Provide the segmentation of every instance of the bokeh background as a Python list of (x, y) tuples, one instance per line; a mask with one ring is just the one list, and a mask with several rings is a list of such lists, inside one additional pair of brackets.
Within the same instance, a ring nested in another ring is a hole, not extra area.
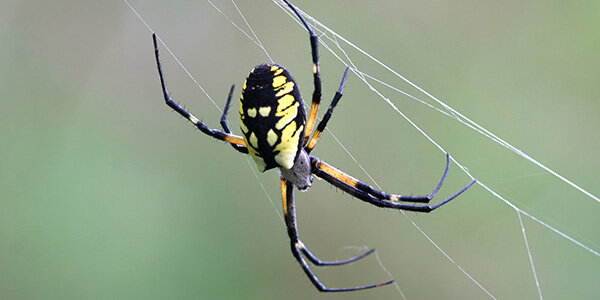
[[(273, 203), (268, 200), (246, 159), (226, 145), (205, 137), (164, 105), (155, 68), (150, 32), (122, 1), (1, 1), (0, 19), (0, 299), (392, 299), (402, 297), (394, 287), (344, 294), (319, 294), (290, 255), (287, 234), (277, 212), (281, 210), (277, 171), (258, 175)], [(595, 195), (600, 195), (599, 131), (600, 127), (600, 3), (596, 1), (329, 1), (296, 1), (299, 7), (464, 114)], [(484, 299), (489, 298), (397, 211), (374, 208), (340, 192), (319, 180), (308, 193), (297, 193), (299, 227), (304, 241), (322, 259), (342, 259), (376, 246), (378, 254), (349, 266), (313, 269), (327, 286), (338, 287), (386, 281), (391, 274), (408, 299)], [(514, 204), (595, 250), (600, 251), (600, 204), (513, 153), (440, 113), (386, 88), (375, 86), (478, 178)], [(535, 299), (538, 294), (516, 211), (477, 185), (452, 203), (430, 215), (407, 214), (462, 268), (499, 299)], [(342, 100), (330, 124), (331, 131), (385, 190), (410, 194), (429, 193), (443, 171), (444, 155), (351, 73)], [(230, 83), (241, 84), (252, 66), (268, 61), (264, 53), (206, 1), (134, 1), (130, 2), (173, 51), (218, 105), (223, 106)], [(522, 218), (544, 299), (591, 299), (600, 297), (600, 258), (528, 218)], [(271, 1), (238, 1), (239, 7), (273, 59), (291, 70), (307, 98), (313, 90), (307, 33)], [(219, 111), (163, 48), (162, 57), (169, 87), (174, 97), (211, 126), (218, 127)], [(313, 153), (358, 177), (368, 178), (327, 132)], [(321, 47), (324, 102), (329, 104), (345, 66)], [(427, 100), (371, 61), (349, 51), (360, 69)], [(470, 180), (454, 163), (438, 199), (446, 198)], [(213, 2), (238, 25), (246, 28), (231, 1)], [(229, 121), (237, 130), (237, 114), (234, 108)]]

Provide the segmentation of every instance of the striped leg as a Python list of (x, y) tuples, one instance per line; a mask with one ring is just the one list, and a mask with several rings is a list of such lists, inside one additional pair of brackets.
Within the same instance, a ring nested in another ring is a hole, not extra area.
[(192, 123), (202, 132), (217, 139), (227, 142), (231, 144), (235, 144), (240, 146), (244, 146), (246, 145), (242, 137), (210, 128), (190, 113), (188, 112), (171, 98), (167, 89), (165, 82), (159, 57), (159, 53), (156, 34), (153, 32), (153, 40), (154, 44), (156, 61), (164, 97), (166, 104), (181, 115)]
[(341, 99), (344, 86), (348, 74), (349, 68), (348, 66), (345, 71), (341, 82), (339, 88), (334, 97), (326, 113), (323, 118), (319, 123), (313, 135), (308, 142), (305, 149), (308, 155), (312, 151), (321, 135), (323, 131), (326, 127), (335, 107), (340, 99)]
[(319, 69), (318, 52), (318, 38), (306, 21), (292, 4), (287, 0), (283, 0), (292, 10), (303, 24), (309, 33), (310, 37), (311, 51), (313, 66), (314, 88), (310, 113), (306, 126), (304, 143), (307, 142), (311, 133), (315, 123), (318, 110), (321, 99), (321, 82)]
[(386, 193), (375, 189), (369, 185), (360, 181), (311, 155), (311, 162), (314, 174), (347, 193), (355, 197), (372, 204), (381, 207), (393, 208), (403, 210), (423, 212), (430, 212), (454, 199), (473, 185), (477, 181), (474, 180), (450, 197), (434, 205), (413, 205), (398, 203), (399, 201), (412, 202), (422, 202), (427, 203), (435, 196), (441, 187), (446, 177), (449, 167), (449, 156), (447, 153), (447, 166), (441, 180), (430, 195), (426, 196), (406, 196)]
[(301, 254), (303, 253), (308, 259), (316, 265), (339, 265), (349, 263), (360, 259), (375, 251), (371, 250), (361, 255), (344, 261), (326, 262), (318, 260), (304, 245), (300, 240), (298, 234), (296, 221), (294, 195), (293, 192), (293, 185), (284, 179), (281, 179), (281, 184), (285, 221), (290, 239), (291, 250), (293, 255), (316, 288), (320, 291), (325, 292), (336, 292), (360, 290), (378, 287), (393, 283), (393, 280), (377, 284), (356, 287), (344, 288), (327, 288), (321, 283), (311, 270)]

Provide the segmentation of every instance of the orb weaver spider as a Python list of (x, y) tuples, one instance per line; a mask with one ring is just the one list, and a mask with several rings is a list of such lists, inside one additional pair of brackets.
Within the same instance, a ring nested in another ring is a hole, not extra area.
[(153, 33), (155, 56), (163, 94), (166, 104), (197, 127), (201, 132), (214, 138), (229, 143), (236, 151), (251, 155), (261, 173), (277, 167), (280, 173), (284, 217), (290, 241), (291, 252), (315, 287), (321, 292), (336, 292), (361, 290), (393, 284), (393, 279), (385, 282), (355, 287), (339, 288), (329, 288), (319, 281), (309, 267), (303, 255), (316, 266), (326, 266), (343, 265), (357, 261), (372, 253), (374, 249), (352, 258), (341, 261), (321, 261), (300, 240), (296, 223), (295, 205), (293, 187), (304, 191), (312, 186), (313, 174), (354, 197), (371, 204), (380, 207), (419, 212), (431, 212), (454, 199), (474, 184), (474, 180), (450, 197), (434, 205), (424, 205), (404, 204), (399, 202), (427, 203), (435, 196), (445, 180), (450, 164), (450, 156), (446, 153), (446, 168), (440, 181), (428, 196), (407, 196), (387, 193), (376, 189), (310, 154), (325, 129), (334, 109), (341, 98), (349, 67), (345, 71), (338, 89), (328, 109), (312, 134), (321, 98), (321, 83), (318, 56), (318, 37), (295, 7), (288, 0), (283, 0), (303, 24), (309, 34), (313, 66), (314, 88), (310, 113), (307, 122), (303, 99), (297, 85), (289, 72), (282, 66), (275, 64), (262, 64), (252, 69), (245, 81), (240, 99), (240, 127), (244, 137), (232, 134), (226, 118), (230, 105), (234, 89), (234, 84), (230, 89), (220, 123), (224, 131), (212, 129), (186, 110), (171, 98), (167, 89), (160, 61), (156, 34)]

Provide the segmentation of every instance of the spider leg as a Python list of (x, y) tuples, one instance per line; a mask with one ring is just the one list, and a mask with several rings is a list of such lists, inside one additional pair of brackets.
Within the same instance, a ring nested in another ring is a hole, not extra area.
[[(229, 110), (232, 97), (235, 86), (235, 84), (233, 84), (230, 89), (224, 110), (220, 120), (220, 123), (225, 133), (230, 134), (231, 134), (231, 131), (229, 127), (227, 119), (227, 115)], [(248, 150), (247, 147), (231, 143), (232, 147), (236, 150), (242, 153), (247, 154), (248, 154)]]
[(325, 180), (336, 187), (353, 196), (359, 199), (379, 207), (384, 207), (410, 211), (425, 212), (430, 212), (436, 209), (454, 199), (473, 185), (477, 181), (474, 180), (450, 197), (434, 205), (413, 205), (398, 203), (398, 201), (421, 202), (428, 202), (431, 197), (435, 196), (442, 184), (446, 176), (448, 170), (447, 166), (442, 180), (429, 196), (415, 197), (390, 194), (376, 190), (367, 184), (360, 181), (311, 155), (312, 173)]
[[(445, 170), (438, 184), (429, 195), (425, 196), (413, 196), (399, 195), (389, 194), (375, 189), (369, 185), (358, 181), (357, 188), (374, 196), (380, 199), (385, 199), (393, 201), (414, 202), (427, 203), (435, 196), (442, 186), (445, 180), (449, 170), (450, 164), (450, 155), (446, 152), (446, 165)], [(465, 190), (461, 190), (456, 196), (464, 191)], [(332, 167), (325, 163), (328, 167)]]
[[(283, 208), (288, 234), (290, 238), (290, 242), (292, 254), (296, 259), (309, 279), (318, 290), (324, 292), (336, 292), (351, 291), (374, 288), (386, 285), (393, 283), (393, 280), (381, 283), (355, 287), (343, 288), (328, 288), (322, 283), (318, 279), (311, 270), (301, 254), (304, 253), (312, 262), (314, 259), (318, 261), (305, 247), (299, 239), (296, 222), (294, 195), (293, 192), (293, 184), (281, 178), (281, 185), (283, 201)], [(357, 260), (373, 252), (372, 250), (360, 256), (341, 262), (337, 262), (329, 263), (329, 265), (333, 265), (347, 263)]]
[(246, 145), (242, 137), (210, 128), (193, 115), (187, 111), (171, 98), (167, 89), (162, 70), (162, 68), (159, 57), (159, 53), (156, 34), (153, 32), (153, 40), (158, 71), (161, 83), (163, 93), (166, 104), (192, 123), (202, 132), (214, 138), (233, 144), (244, 146)]
[(342, 265), (354, 262), (359, 260), (367, 256), (375, 251), (375, 249), (371, 249), (364, 253), (355, 257), (346, 260), (340, 261), (323, 261), (319, 259), (307, 249), (305, 245), (304, 246), (300, 240), (300, 242), (301, 250), (312, 263), (318, 266), (325, 266)]
[(319, 123), (313, 135), (308, 142), (305, 150), (308, 155), (312, 151), (321, 135), (323, 131), (326, 127), (335, 107), (340, 99), (341, 99), (344, 86), (348, 74), (349, 68), (347, 66), (338, 90), (335, 95), (326, 113), (323, 118)]
[[(296, 242), (300, 251), (307, 257), (309, 261), (318, 266), (325, 266), (342, 265), (354, 262), (359, 260), (367, 256), (375, 251), (375, 249), (371, 249), (364, 253), (352, 258), (346, 260), (338, 261), (325, 261), (321, 260), (314, 255), (299, 239), (296, 231), (295, 238)], [(287, 205), (286, 202), (288, 197), (287, 194), (282, 192), (282, 197), (284, 200), (284, 212), (285, 214), (289, 207), (293, 207), (293, 202), (292, 206)], [(293, 201), (293, 193), (291, 196)], [(283, 181), (282, 183), (282, 190), (283, 188)]]
[(313, 64), (314, 89), (312, 97), (312, 101), (310, 114), (308, 120), (306, 124), (305, 137), (304, 141), (305, 145), (308, 140), (313, 128), (315, 123), (318, 110), (321, 99), (321, 81), (319, 69), (318, 50), (318, 38), (317, 36), (296, 8), (287, 0), (283, 0), (292, 10), (303, 24), (309, 33), (310, 36), (311, 52)]

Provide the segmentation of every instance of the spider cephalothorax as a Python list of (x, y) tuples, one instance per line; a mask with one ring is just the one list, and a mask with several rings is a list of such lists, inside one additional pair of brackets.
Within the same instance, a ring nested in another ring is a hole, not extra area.
[(263, 64), (252, 69), (244, 84), (240, 101), (240, 127), (244, 137), (232, 134), (226, 118), (230, 105), (234, 87), (231, 87), (221, 119), (222, 131), (210, 128), (174, 101), (170, 96), (167, 90), (159, 58), (157, 38), (153, 33), (156, 60), (164, 98), (167, 105), (194, 124), (201, 132), (230, 144), (239, 152), (251, 155), (261, 172), (279, 167), (281, 178), (281, 188), (283, 200), (283, 209), (292, 253), (310, 280), (319, 291), (330, 292), (351, 291), (377, 287), (391, 284), (393, 280), (377, 284), (345, 288), (329, 288), (322, 284), (313, 273), (304, 258), (318, 266), (347, 264), (358, 260), (373, 252), (373, 249), (356, 257), (341, 261), (322, 261), (312, 254), (300, 240), (297, 229), (293, 186), (303, 191), (311, 186), (314, 175), (321, 178), (345, 192), (361, 200), (380, 207), (421, 212), (430, 212), (454, 199), (474, 184), (475, 180), (470, 183), (448, 198), (433, 205), (404, 204), (400, 202), (427, 203), (435, 196), (445, 180), (450, 164), (450, 156), (446, 154), (446, 168), (439, 183), (428, 196), (406, 196), (386, 193), (358, 180), (314, 156), (310, 155), (327, 124), (342, 94), (349, 68), (347, 67), (339, 87), (328, 109), (313, 132), (321, 97), (321, 83), (318, 59), (318, 38), (299, 12), (287, 0), (283, 0), (299, 19), (309, 33), (313, 65), (314, 88), (310, 113), (307, 121), (303, 101), (297, 85), (288, 71), (278, 64)]

